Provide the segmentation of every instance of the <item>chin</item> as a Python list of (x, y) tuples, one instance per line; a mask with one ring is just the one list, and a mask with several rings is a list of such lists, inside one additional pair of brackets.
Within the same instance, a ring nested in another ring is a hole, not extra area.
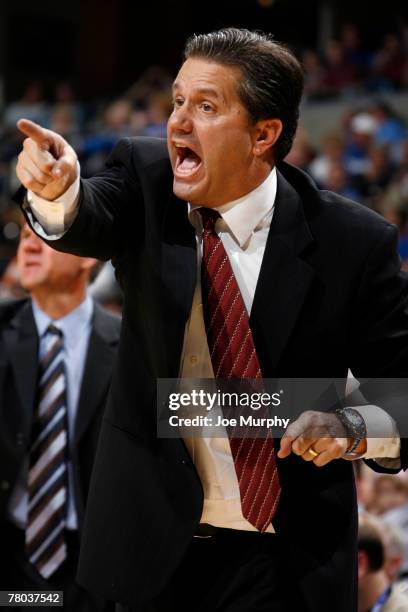
[(21, 287), (27, 292), (31, 292), (35, 287), (35, 283), (26, 282), (20, 281)]
[(194, 187), (194, 185), (189, 184), (180, 182), (175, 180), (173, 184), (173, 191), (176, 196), (180, 199), (188, 202), (194, 204), (200, 201), (200, 193), (198, 189)]
[(24, 290), (25, 290), (29, 292), (36, 288), (40, 283), (40, 279), (31, 277), (27, 278), (22, 277), (21, 279), (20, 277), (20, 283)]

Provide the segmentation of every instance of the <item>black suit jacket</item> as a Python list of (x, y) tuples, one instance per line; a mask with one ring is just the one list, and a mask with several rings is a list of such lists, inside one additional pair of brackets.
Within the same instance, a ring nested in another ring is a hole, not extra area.
[[(31, 427), (35, 400), (38, 366), (38, 336), (30, 300), (14, 300), (0, 305), (0, 522), (5, 529), (9, 498), (15, 484), (24, 459), (29, 449)], [(103, 412), (105, 405), (120, 334), (120, 319), (95, 304), (91, 331), (80, 392), (73, 443), (72, 459), (76, 505), (79, 527), (82, 527), (84, 511)]]
[[(84, 584), (109, 599), (133, 604), (151, 600), (166, 584), (184, 554), (202, 514), (203, 493), (199, 477), (182, 440), (156, 439), (156, 379), (178, 375), (185, 325), (190, 313), (196, 278), (196, 239), (187, 215), (187, 205), (172, 194), (172, 173), (164, 140), (146, 139), (124, 140), (118, 143), (103, 174), (81, 182), (79, 213), (69, 231), (51, 246), (78, 254), (113, 259), (124, 293), (123, 331), (90, 491), (79, 576)], [(306, 174), (286, 164), (279, 165), (276, 207), (256, 289), (250, 321), (263, 374), (267, 377), (346, 377), (349, 366), (356, 377), (377, 376), (407, 376), (408, 363), (407, 281), (399, 275), (396, 228), (368, 209), (328, 192), (320, 192)], [(278, 462), (283, 493), (273, 525), (286, 542), (282, 563), (293, 580), (298, 582), (313, 612), (351, 612), (356, 609), (356, 499), (351, 463), (340, 459), (320, 469), (293, 455)], [(404, 469), (407, 465), (405, 440), (401, 457)]]

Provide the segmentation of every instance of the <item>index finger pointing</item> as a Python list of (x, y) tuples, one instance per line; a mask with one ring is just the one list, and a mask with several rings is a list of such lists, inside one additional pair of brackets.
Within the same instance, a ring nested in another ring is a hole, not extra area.
[(43, 128), (39, 125), (30, 120), (25, 119), (21, 119), (16, 123), (19, 130), (36, 142), (42, 149), (48, 150), (50, 146), (50, 140), (48, 136), (48, 131)]

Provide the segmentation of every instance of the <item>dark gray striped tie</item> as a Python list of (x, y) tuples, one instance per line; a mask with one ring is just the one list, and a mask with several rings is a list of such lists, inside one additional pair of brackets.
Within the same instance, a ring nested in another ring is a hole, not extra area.
[(63, 334), (54, 325), (50, 325), (41, 341), (39, 372), (38, 399), (34, 417), (28, 476), (28, 518), (26, 532), (26, 549), (30, 562), (34, 564), (41, 575), (46, 579), (54, 573), (67, 557), (65, 537), (68, 480), (67, 469), (67, 450), (68, 446), (67, 427), (66, 387), (65, 366), (63, 356)]

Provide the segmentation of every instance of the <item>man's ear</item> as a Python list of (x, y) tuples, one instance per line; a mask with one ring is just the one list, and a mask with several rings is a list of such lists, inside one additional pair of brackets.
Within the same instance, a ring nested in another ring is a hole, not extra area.
[(358, 554), (358, 578), (360, 579), (364, 577), (369, 571), (369, 564), (367, 555), (365, 551), (359, 549)]
[(269, 119), (261, 120), (256, 123), (255, 130), (256, 138), (253, 147), (253, 152), (256, 157), (259, 157), (270, 151), (280, 136), (283, 128), (281, 119)]

